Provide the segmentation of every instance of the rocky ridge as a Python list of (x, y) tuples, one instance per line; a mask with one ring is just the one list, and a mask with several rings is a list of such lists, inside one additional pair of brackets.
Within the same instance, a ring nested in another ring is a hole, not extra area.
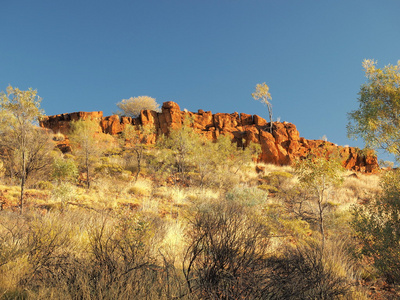
[[(288, 165), (293, 163), (296, 159), (307, 156), (310, 152), (323, 154), (325, 148), (330, 152), (337, 151), (340, 155), (344, 167), (351, 170), (369, 173), (375, 173), (379, 168), (376, 156), (370, 152), (364, 153), (357, 148), (338, 146), (332, 143), (320, 140), (308, 140), (300, 136), (295, 125), (287, 122), (274, 122), (272, 133), (269, 132), (269, 123), (259, 116), (242, 113), (219, 113), (213, 114), (209, 111), (198, 110), (197, 113), (184, 111), (174, 102), (170, 101), (163, 103), (161, 112), (143, 110), (138, 118), (122, 117), (115, 115), (103, 117), (102, 111), (92, 112), (77, 112), (43, 117), (40, 121), (40, 126), (51, 130), (55, 133), (61, 133), (67, 136), (71, 121), (82, 119), (99, 121), (99, 130), (105, 133), (113, 135), (119, 134), (127, 124), (149, 126), (155, 129), (154, 139), (149, 139), (154, 143), (158, 135), (167, 134), (171, 128), (179, 128), (188, 116), (192, 122), (191, 126), (197, 132), (210, 139), (215, 139), (220, 135), (227, 135), (240, 146), (247, 146), (250, 142), (260, 144), (262, 151), (259, 160), (266, 163), (271, 163), (279, 165)], [(67, 141), (59, 141), (59, 147), (65, 151), (70, 149)]]

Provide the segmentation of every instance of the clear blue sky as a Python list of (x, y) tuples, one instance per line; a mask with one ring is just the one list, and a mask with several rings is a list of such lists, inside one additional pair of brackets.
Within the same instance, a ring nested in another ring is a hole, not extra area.
[(266, 107), (250, 98), (255, 84), (265, 82), (269, 85), (275, 118), (294, 123), (305, 138), (318, 139), (326, 135), (329, 141), (342, 145), (363, 146), (362, 142), (348, 141), (346, 133), (347, 113), (357, 107), (357, 95), (360, 85), (365, 81), (361, 63), (364, 58), (375, 58), (381, 67), (390, 63), (395, 64), (400, 58), (400, 0), (287, 0), (283, 1), (273, 0), (256, 1), (250, 0), (116, 0), (112, 1), (88, 0), (2, 0), (0, 8), (0, 90), (4, 90), (10, 84), (21, 89), (34, 88), (43, 99), (42, 106), (47, 115), (78, 111), (102, 110), (106, 116), (117, 110), (116, 103), (131, 96), (148, 95), (156, 98), (157, 102), (174, 101), (191, 112), (201, 109), (217, 112), (243, 112), (268, 117)]

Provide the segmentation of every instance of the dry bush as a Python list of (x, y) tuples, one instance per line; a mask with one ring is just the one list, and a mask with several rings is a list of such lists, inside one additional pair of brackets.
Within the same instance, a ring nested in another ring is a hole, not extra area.
[(149, 196), (152, 194), (153, 190), (153, 185), (152, 181), (144, 179), (139, 179), (127, 188), (127, 193), (138, 196)]
[(254, 206), (258, 205), (263, 204), (267, 201), (268, 195), (269, 194), (262, 190), (255, 187), (250, 187), (246, 186), (242, 185), (244, 186), (239, 186), (235, 187), (226, 193), (225, 196), (228, 201), (233, 201), (239, 204), (246, 206)]
[(266, 257), (269, 241), (269, 232), (265, 225), (249, 216), (243, 207), (234, 203), (221, 202), (221, 203), (205, 205), (192, 217), (188, 234), (188, 248), (182, 265), (190, 292), (196, 299), (256, 299), (262, 296), (267, 279), (266, 266)]
[(353, 270), (354, 263), (351, 260), (342, 242), (332, 244), (330, 240), (323, 249), (319, 243), (311, 242), (292, 248), (287, 248), (280, 254), (270, 258), (268, 264), (270, 268), (270, 280), (268, 284), (268, 294), (264, 294), (265, 299), (359, 299), (360, 293), (355, 287), (355, 278)]
[[(16, 221), (0, 228), (1, 259), (4, 264), (0, 268), (8, 268), (7, 276), (0, 276), (0, 290), (7, 299), (20, 299), (24, 298), (41, 299), (170, 299), (185, 294), (185, 287), (170, 258), (158, 252), (165, 232), (163, 224), (159, 218), (124, 211), (120, 214), (99, 215), (91, 213), (79, 214), (68, 212), (61, 214), (34, 215), (22, 217)], [(2, 224), (10, 220), (3, 215), (1, 217)], [(12, 264), (16, 260), (20, 265)], [(12, 243), (16, 238), (18, 242)]]
[(64, 133), (63, 135), (59, 130), (57, 133), (54, 133), (52, 139), (55, 141), (64, 141), (65, 139)]
[(21, 280), (28, 269), (28, 264), (26, 258), (28, 250), (27, 228), (27, 224), (24, 218), (18, 214), (9, 212), (2, 212), (0, 216), (0, 295), (6, 299), (12, 299), (17, 298), (17, 296), (23, 293), (23, 288), (18, 287)]

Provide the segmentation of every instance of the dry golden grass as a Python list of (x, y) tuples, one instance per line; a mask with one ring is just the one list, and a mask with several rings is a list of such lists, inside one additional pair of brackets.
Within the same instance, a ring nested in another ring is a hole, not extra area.
[(380, 174), (364, 174), (360, 173), (346, 172), (344, 175), (344, 180), (343, 185), (338, 188), (334, 193), (333, 199), (339, 210), (344, 211), (348, 211), (353, 205), (366, 203), (373, 199), (381, 191), (380, 184)]
[[(155, 220), (162, 220), (162, 235), (156, 249), (160, 255), (157, 261), (161, 264), (165, 258), (180, 271), (187, 245), (187, 237), (188, 221), (198, 208), (229, 198), (253, 210), (259, 216), (257, 220), (264, 223), (274, 236), (270, 242), (270, 251), (280, 251), (285, 246), (295, 248), (305, 239), (319, 239), (315, 224), (289, 213), (281, 193), (286, 193), (297, 186), (299, 180), (294, 176), (282, 176), (278, 185), (279, 193), (269, 193), (257, 188), (258, 185), (265, 183), (266, 178), (272, 174), (294, 174), (291, 166), (261, 165), (264, 169), (262, 173), (256, 173), (254, 164), (241, 173), (241, 183), (228, 190), (191, 186), (157, 186), (149, 177), (141, 176), (135, 183), (132, 176), (125, 178), (114, 176), (99, 177), (94, 180), (91, 190), (75, 185), (65, 203), (53, 192), (59, 187), (55, 185), (46, 189), (26, 189), (26, 206), (32, 211), (37, 210), (50, 219), (42, 224), (61, 224), (70, 231), (72, 249), (83, 257), (90, 241), (90, 228), (99, 228), (101, 224), (100, 220), (108, 216), (115, 218), (120, 215), (128, 215), (132, 218), (142, 215), (150, 216)], [(352, 172), (345, 172), (343, 186), (332, 191), (330, 198), (331, 210), (326, 214), (327, 240), (348, 233), (350, 217), (351, 206), (372, 200), (380, 190), (379, 183), (380, 175), (367, 175), (357, 173), (357, 177), (351, 176)], [(14, 291), (20, 280), (29, 270), (29, 263), (25, 255), (1, 267), (0, 273), (0, 292), (9, 289)], [(335, 274), (353, 280), (357, 278), (359, 270), (354, 270), (341, 248), (330, 242), (327, 245), (330, 257), (326, 264)], [(5, 211), (17, 208), (21, 189), (17, 186), (0, 185), (0, 191), (7, 203), (4, 207)], [(355, 288), (351, 299), (367, 299), (363, 290)], [(41, 294), (36, 290), (35, 297)], [(0, 223), (5, 220), (0, 218)]]

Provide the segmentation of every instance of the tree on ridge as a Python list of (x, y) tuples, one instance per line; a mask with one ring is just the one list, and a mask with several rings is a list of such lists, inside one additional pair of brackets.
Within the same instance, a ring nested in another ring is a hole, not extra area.
[(140, 96), (136, 97), (132, 97), (128, 99), (124, 99), (120, 102), (116, 104), (120, 110), (118, 113), (120, 115), (124, 115), (130, 117), (135, 118), (139, 116), (141, 111), (144, 110), (149, 110), (160, 111), (159, 105), (154, 98), (147, 96)]
[(270, 133), (272, 133), (272, 127), (273, 123), (272, 114), (272, 105), (270, 101), (268, 100), (272, 100), (272, 98), (269, 92), (269, 88), (268, 85), (267, 86), (265, 82), (264, 83), (256, 85), (255, 92), (251, 94), (254, 99), (259, 101), (265, 105), (267, 105), (269, 115), (270, 123)]

